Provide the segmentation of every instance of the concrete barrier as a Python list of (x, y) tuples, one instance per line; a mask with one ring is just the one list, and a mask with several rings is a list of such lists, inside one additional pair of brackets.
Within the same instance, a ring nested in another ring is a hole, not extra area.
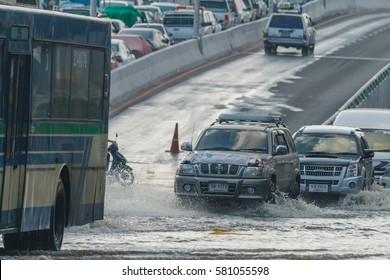
[[(216, 59), (227, 55), (233, 52), (257, 43), (261, 43), (263, 36), (262, 32), (265, 28), (267, 17), (257, 21), (239, 25), (219, 33), (208, 35), (198, 39), (192, 39), (148, 55), (133, 62), (125, 66), (113, 70), (111, 74), (111, 88), (110, 105), (113, 107), (125, 100), (135, 97), (144, 90), (158, 84), (163, 80), (176, 75), (182, 71), (185, 71), (203, 64), (208, 61)], [(390, 10), (390, 0), (316, 0), (308, 3), (303, 6), (303, 11), (309, 13), (312, 17), (313, 21), (317, 22), (321, 20), (350, 12), (357, 12), (381, 10)]]

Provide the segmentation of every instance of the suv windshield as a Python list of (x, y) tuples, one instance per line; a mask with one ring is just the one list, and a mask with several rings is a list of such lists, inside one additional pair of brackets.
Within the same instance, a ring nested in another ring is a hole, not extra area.
[(299, 29), (303, 29), (303, 25), (301, 17), (297, 16), (282, 16), (274, 15), (272, 18), (269, 26), (273, 28), (286, 28)]
[(299, 154), (325, 153), (342, 154), (357, 154), (358, 151), (355, 136), (351, 135), (329, 134), (314, 133), (312, 134), (304, 134), (298, 135), (295, 139), (295, 144)]
[(216, 129), (212, 129), (212, 128), (205, 131), (201, 137), (199, 141), (195, 150), (225, 150), (248, 151), (255, 151), (268, 152), (268, 147), (267, 136), (265, 132), (257, 130)]

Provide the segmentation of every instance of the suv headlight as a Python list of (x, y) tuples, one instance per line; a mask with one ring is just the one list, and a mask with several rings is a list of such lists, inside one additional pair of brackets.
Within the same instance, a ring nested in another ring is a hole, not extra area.
[(192, 164), (179, 164), (178, 169), (178, 174), (185, 175), (192, 174), (196, 174), (196, 166)]
[(261, 167), (246, 167), (243, 173), (243, 176), (246, 177), (256, 177), (263, 176), (264, 174), (264, 167), (263, 167), (259, 166)]
[(358, 165), (355, 163), (351, 164), (347, 167), (346, 175), (346, 178), (353, 177), (359, 176), (358, 175)]

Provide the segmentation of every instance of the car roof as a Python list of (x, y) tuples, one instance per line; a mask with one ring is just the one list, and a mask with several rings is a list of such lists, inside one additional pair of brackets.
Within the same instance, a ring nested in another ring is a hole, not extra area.
[(344, 126), (323, 125), (308, 125), (300, 128), (297, 132), (298, 133), (330, 133), (343, 134), (348, 135), (353, 134), (356, 132), (361, 132), (361, 129), (356, 127)]
[(390, 130), (390, 109), (370, 108), (358, 108), (354, 109), (350, 109), (341, 111), (336, 117), (332, 125), (346, 125), (359, 127), (362, 129), (386, 129)]

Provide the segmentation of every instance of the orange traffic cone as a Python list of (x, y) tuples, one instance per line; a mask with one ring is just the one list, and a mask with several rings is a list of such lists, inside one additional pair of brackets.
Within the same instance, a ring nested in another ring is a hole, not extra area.
[(170, 150), (166, 151), (169, 152), (174, 153), (178, 153), (181, 151), (179, 151), (178, 134), (178, 123), (176, 123), (173, 137), (171, 146)]

